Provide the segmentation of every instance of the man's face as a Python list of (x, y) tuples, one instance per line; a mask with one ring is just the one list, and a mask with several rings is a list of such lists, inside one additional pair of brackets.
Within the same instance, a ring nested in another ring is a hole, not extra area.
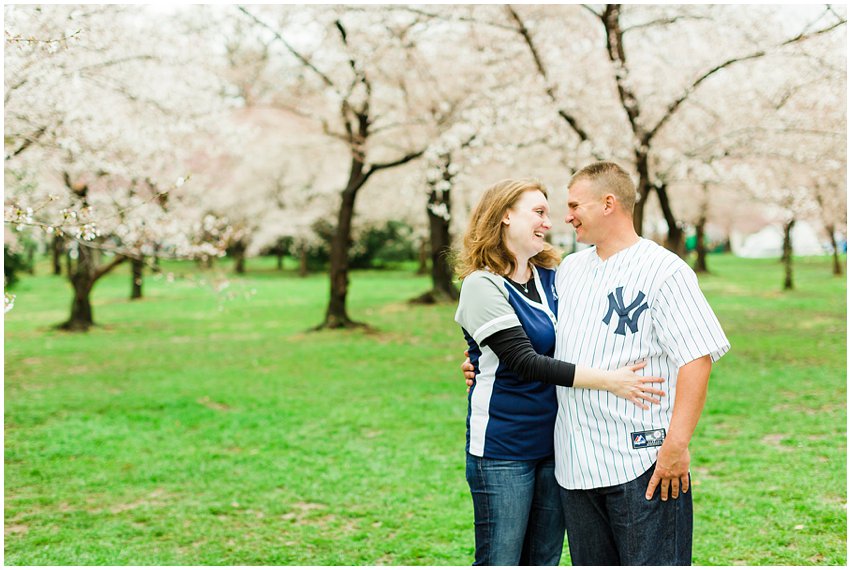
[(564, 221), (573, 226), (577, 234), (577, 242), (588, 244), (596, 244), (604, 223), (604, 197), (594, 188), (594, 184), (590, 180), (580, 179), (573, 184), (568, 190), (568, 212)]

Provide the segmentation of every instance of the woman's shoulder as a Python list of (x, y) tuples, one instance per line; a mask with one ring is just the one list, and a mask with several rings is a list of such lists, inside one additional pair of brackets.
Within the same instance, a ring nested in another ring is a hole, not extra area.
[(462, 293), (470, 294), (475, 292), (480, 293), (483, 291), (493, 290), (494, 286), (502, 292), (505, 291), (505, 280), (500, 276), (487, 270), (476, 270), (468, 275), (462, 280), (461, 289)]
[(482, 280), (486, 280), (496, 282), (500, 282), (502, 279), (502, 277), (486, 269), (480, 269), (472, 272), (463, 279), (462, 283), (473, 282)]

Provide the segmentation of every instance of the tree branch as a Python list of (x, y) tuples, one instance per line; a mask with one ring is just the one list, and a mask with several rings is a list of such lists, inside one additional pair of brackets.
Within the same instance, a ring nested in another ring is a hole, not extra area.
[(430, 12), (421, 9), (406, 6), (397, 9), (414, 14), (424, 16), (429, 18), (452, 22), (459, 22), (479, 24), (503, 30), (516, 31), (515, 27), (495, 22), (486, 21), (470, 17), (452, 15), (448, 15), (440, 13)]
[(845, 24), (844, 19), (828, 27), (811, 33), (802, 33), (777, 45), (742, 56), (732, 58), (712, 68), (701, 75), (685, 90), (681, 96), (670, 104), (663, 116), (656, 125), (648, 132), (647, 139), (652, 139), (683, 103), (687, 100), (700, 84), (719, 71), (735, 64), (765, 56), (771, 51), (810, 39), (829, 32)]
[(123, 255), (117, 255), (115, 259), (108, 264), (100, 267), (95, 270), (92, 280), (93, 282), (98, 280), (119, 265), (129, 258)]
[(650, 138), (639, 122), (640, 110), (637, 98), (632, 90), (627, 86), (626, 81), (628, 71), (625, 51), (623, 45), (623, 33), (620, 27), (620, 4), (611, 4), (606, 6), (601, 19), (606, 31), (607, 52), (611, 61), (615, 66), (615, 78), (620, 100), (629, 120), (633, 132), (642, 145), (646, 145)]
[(307, 57), (303, 55), (297, 50), (276, 30), (266, 23), (261, 20), (242, 6), (236, 6), (239, 10), (258, 24), (269, 31), (285, 46), (288, 51), (306, 67), (316, 74), (327, 86), (337, 91), (336, 86), (330, 78), (316, 67)]
[(24, 140), (18, 148), (5, 156), (5, 160), (9, 160), (19, 155), (36, 142), (43, 136), (47, 129), (47, 126), (43, 126), (31, 135), (24, 137)]
[(662, 18), (639, 24), (623, 28), (621, 33), (625, 34), (628, 32), (644, 28), (659, 26), (664, 26), (676, 23), (681, 20), (708, 20), (709, 18), (703, 16), (681, 15), (668, 18)]
[(395, 167), (407, 163), (420, 157), (424, 154), (427, 149), (425, 148), (417, 151), (411, 152), (396, 160), (383, 163), (378, 163), (371, 165), (367, 171), (363, 175), (365, 179), (369, 177), (376, 172), (381, 170)]
[(557, 98), (553, 87), (550, 81), (549, 74), (530, 33), (524, 22), (514, 8), (510, 4), (504, 7), (515, 24), (513, 30), (522, 37), (533, 58), (536, 67), (545, 84), (545, 91), (552, 102), (556, 105), (559, 116), (564, 120), (583, 142), (587, 141), (591, 142), (590, 136), (579, 124), (576, 118), (571, 114), (565, 110), (559, 107)]

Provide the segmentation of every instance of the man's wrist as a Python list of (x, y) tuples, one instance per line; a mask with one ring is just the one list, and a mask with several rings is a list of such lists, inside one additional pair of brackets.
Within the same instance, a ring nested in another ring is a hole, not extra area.
[(668, 451), (677, 452), (681, 452), (685, 451), (688, 447), (691, 439), (685, 439), (669, 433), (664, 440), (663, 445)]

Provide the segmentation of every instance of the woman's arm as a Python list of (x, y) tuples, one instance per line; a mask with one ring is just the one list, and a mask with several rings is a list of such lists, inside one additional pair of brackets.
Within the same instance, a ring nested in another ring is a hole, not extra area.
[(536, 381), (569, 387), (605, 390), (631, 401), (645, 409), (649, 407), (642, 402), (660, 403), (653, 395), (664, 395), (663, 391), (649, 385), (654, 383), (663, 382), (663, 378), (638, 376), (635, 372), (646, 365), (641, 363), (611, 371), (607, 371), (579, 366), (535, 353), (530, 340), (521, 326), (498, 331), (482, 341), (482, 346), (488, 346), (507, 367), (525, 381)]

